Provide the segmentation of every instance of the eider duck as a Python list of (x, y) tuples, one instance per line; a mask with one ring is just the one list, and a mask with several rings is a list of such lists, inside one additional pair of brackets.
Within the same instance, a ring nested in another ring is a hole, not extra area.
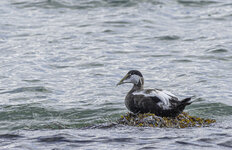
[(158, 116), (165, 117), (175, 117), (182, 113), (185, 108), (186, 105), (190, 105), (192, 103), (190, 102), (191, 98), (192, 97), (186, 98), (180, 101), (174, 94), (165, 90), (157, 89), (145, 89), (143, 88), (144, 84), (144, 80), (143, 76), (140, 71), (135, 70), (131, 70), (125, 75), (117, 85), (120, 85), (126, 83), (132, 83), (133, 85), (132, 89), (129, 91), (125, 99), (125, 104), (128, 110), (134, 113), (153, 113)]

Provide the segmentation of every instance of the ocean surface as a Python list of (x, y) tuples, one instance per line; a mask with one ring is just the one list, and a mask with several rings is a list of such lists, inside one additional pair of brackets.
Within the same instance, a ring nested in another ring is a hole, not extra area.
[[(232, 0), (226, 0), (77, 0), (1, 0), (0, 5), (0, 149), (25, 150), (36, 150), (103, 149), (108, 150), (115, 149), (140, 150), (144, 149), (193, 150), (219, 149), (226, 150), (232, 148)], [(128, 84), (116, 87), (117, 82), (131, 69), (141, 70), (145, 79), (145, 87), (165, 89), (175, 94), (181, 99), (192, 95), (195, 102), (184, 110), (191, 115), (206, 118), (216, 119), (217, 123), (209, 127), (177, 129), (167, 128), (154, 128), (132, 127), (112, 124), (128, 111), (124, 104), (124, 98), (132, 85)]]

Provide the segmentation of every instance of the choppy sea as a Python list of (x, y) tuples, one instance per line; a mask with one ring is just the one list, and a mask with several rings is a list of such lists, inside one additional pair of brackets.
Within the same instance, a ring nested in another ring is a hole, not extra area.
[[(2, 0), (0, 4), (0, 149), (24, 150), (28, 149), (39, 150), (50, 149), (57, 150), (80, 149), (139, 149), (161, 149), (176, 150), (187, 149), (216, 150), (221, 149), (226, 150), (232, 148), (232, 0), (111, 0)], [(206, 118), (216, 119), (217, 123), (209, 127), (177, 129), (167, 128), (153, 128), (131, 127), (119, 125), (113, 126), (108, 126), (128, 111), (124, 104), (124, 98), (132, 85), (114, 86), (130, 69), (136, 69), (141, 71), (145, 79), (145, 87), (165, 89), (182, 98), (189, 96), (195, 96), (194, 103), (184, 110), (191, 115)]]

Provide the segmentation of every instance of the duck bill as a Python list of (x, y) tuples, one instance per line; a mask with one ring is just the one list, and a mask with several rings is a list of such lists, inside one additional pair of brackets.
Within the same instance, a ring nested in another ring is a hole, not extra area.
[(128, 77), (128, 74), (126, 74), (117, 84), (116, 86), (120, 85), (125, 83), (126, 82), (122, 82)]

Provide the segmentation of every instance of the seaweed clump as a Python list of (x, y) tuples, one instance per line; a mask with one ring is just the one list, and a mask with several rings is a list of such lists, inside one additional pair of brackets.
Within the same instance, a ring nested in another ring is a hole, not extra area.
[(211, 124), (216, 122), (216, 120), (212, 119), (206, 119), (188, 115), (189, 114), (184, 112), (174, 118), (168, 117), (161, 117), (154, 115), (156, 114), (149, 113), (141, 114), (137, 114), (127, 113), (126, 115), (122, 115), (120, 119), (116, 122), (119, 124), (127, 125), (131, 126), (144, 127), (158, 127), (177, 128), (198, 127), (205, 127), (210, 125)]

